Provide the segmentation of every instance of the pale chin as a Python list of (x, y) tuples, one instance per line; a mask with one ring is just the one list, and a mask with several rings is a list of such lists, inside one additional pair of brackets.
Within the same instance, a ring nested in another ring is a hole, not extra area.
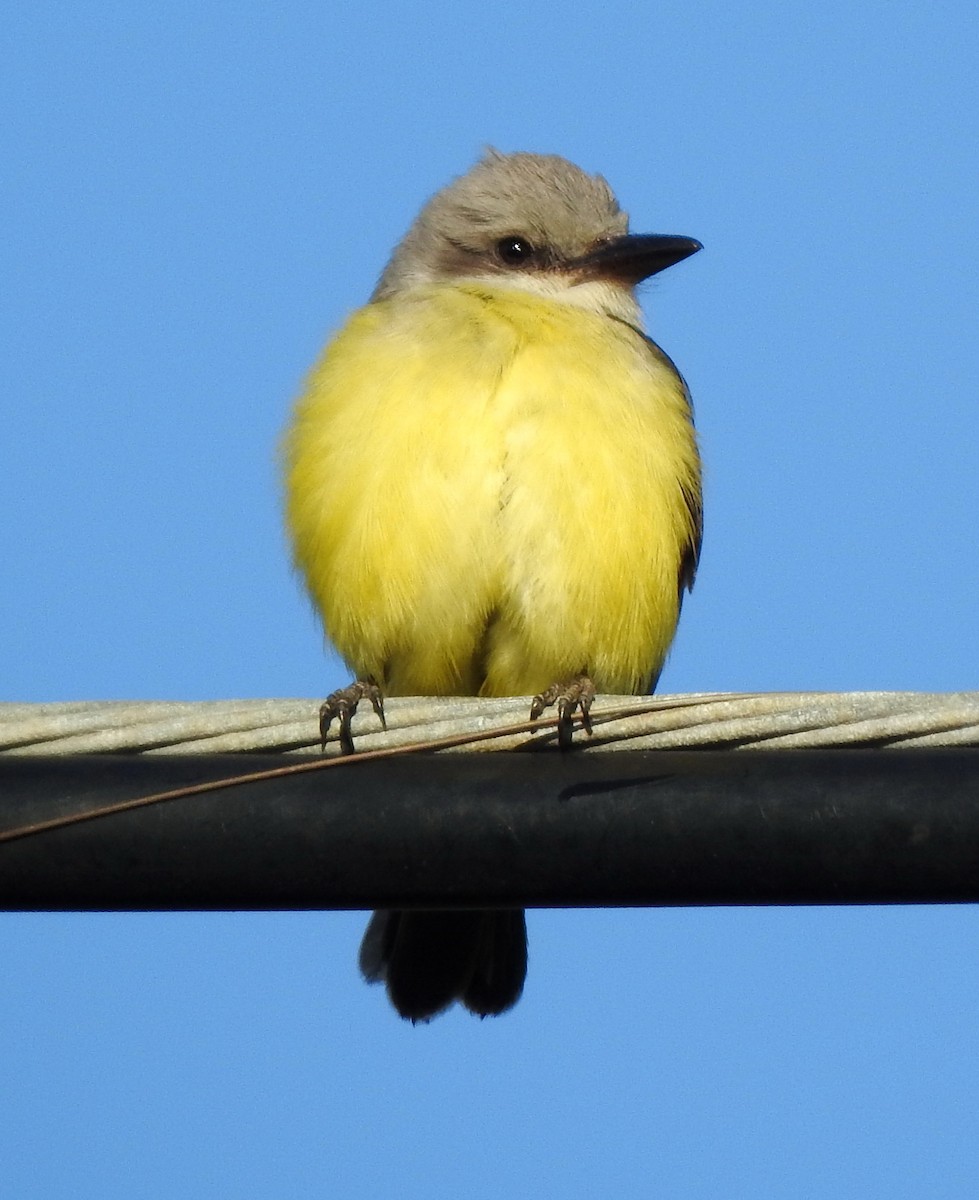
[[(630, 287), (607, 280), (592, 280), (574, 283), (564, 275), (534, 272), (514, 273), (503, 275), (473, 276), (472, 281), (498, 289), (512, 289), (574, 306), (599, 315), (612, 317), (639, 328), (643, 325), (642, 313), (634, 293)], [(464, 283), (468, 281), (461, 278), (453, 282)]]

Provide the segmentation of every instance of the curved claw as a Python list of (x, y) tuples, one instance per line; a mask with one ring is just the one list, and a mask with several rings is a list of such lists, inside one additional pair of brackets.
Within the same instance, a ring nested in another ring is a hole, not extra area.
[(533, 697), (530, 714), (530, 720), (537, 720), (546, 708), (556, 705), (558, 714), (558, 740), (562, 749), (569, 749), (572, 743), (573, 718), (576, 711), (580, 713), (582, 727), (588, 735), (592, 734), (590, 710), (596, 694), (594, 685), (586, 673), (580, 674), (564, 682), (552, 684), (549, 688)]
[(355, 682), (330, 694), (319, 709), (319, 727), (321, 743), (321, 750), (325, 751), (328, 732), (334, 719), (338, 719), (340, 747), (343, 754), (354, 754), (351, 722), (361, 700), (368, 699), (383, 728), (387, 728), (383, 705), (383, 699), (380, 689), (373, 679)]

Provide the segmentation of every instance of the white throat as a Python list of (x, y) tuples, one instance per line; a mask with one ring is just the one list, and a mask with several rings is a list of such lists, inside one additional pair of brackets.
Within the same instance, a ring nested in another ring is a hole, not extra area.
[(581, 283), (572, 283), (565, 276), (555, 273), (533, 273), (527, 272), (502, 275), (462, 277), (456, 282), (463, 283), (471, 282), (490, 285), (495, 289), (509, 288), (581, 308), (599, 315), (616, 318), (642, 330), (643, 320), (641, 309), (631, 289), (603, 280), (594, 280)]

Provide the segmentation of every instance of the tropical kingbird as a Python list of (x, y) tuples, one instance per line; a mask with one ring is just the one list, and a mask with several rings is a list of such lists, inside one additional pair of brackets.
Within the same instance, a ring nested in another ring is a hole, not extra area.
[[(701, 541), (700, 467), (688, 390), (672, 362), (644, 332), (635, 285), (702, 248), (690, 237), (628, 234), (628, 220), (605, 181), (556, 156), (491, 152), (428, 201), (392, 255), (367, 305), (355, 312), (329, 344), (296, 407), (285, 445), (288, 523), (298, 564), (330, 638), (359, 680), (324, 704), (323, 727), (339, 715), (342, 741), (350, 748), (349, 717), (359, 698), (369, 697), (382, 716), (381, 695), (533, 695), (533, 713), (556, 701), (566, 729), (577, 706), (585, 722), (594, 691), (645, 694), (654, 687), (675, 633), (683, 591), (693, 583)], [(457, 1000), (481, 1017), (505, 1012), (523, 992), (527, 955), (524, 913), (513, 911), (375, 912), (364, 937), (359, 964), (368, 981), (384, 981), (396, 1011), (412, 1021), (429, 1019)]]

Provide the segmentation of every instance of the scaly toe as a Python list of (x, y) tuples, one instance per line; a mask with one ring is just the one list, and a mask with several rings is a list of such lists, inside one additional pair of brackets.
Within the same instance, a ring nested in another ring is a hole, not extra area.
[(558, 744), (564, 749), (571, 747), (573, 730), (573, 718), (576, 711), (580, 713), (582, 726), (589, 736), (592, 732), (590, 711), (596, 692), (591, 680), (584, 672), (561, 683), (552, 684), (549, 688), (533, 697), (530, 715), (531, 720), (537, 720), (546, 708), (556, 705), (558, 713)]
[(321, 742), (321, 750), (325, 750), (328, 732), (334, 719), (338, 719), (340, 748), (343, 754), (352, 754), (354, 750), (351, 726), (352, 719), (362, 699), (368, 699), (380, 721), (382, 728), (387, 729), (383, 705), (383, 699), (379, 686), (371, 679), (357, 681), (330, 694), (319, 709), (319, 726)]

